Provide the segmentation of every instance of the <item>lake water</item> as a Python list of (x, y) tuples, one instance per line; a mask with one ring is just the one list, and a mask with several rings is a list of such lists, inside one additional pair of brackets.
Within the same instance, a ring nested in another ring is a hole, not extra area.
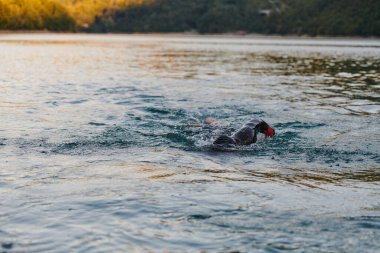
[[(264, 37), (120, 35), (0, 34), (0, 252), (304, 252), (380, 252), (380, 40), (318, 39), (300, 39)], [(213, 150), (211, 144), (218, 135), (231, 133), (252, 118), (263, 118), (277, 130), (274, 139), (261, 138), (257, 144), (220, 152)], [(220, 121), (220, 125), (209, 125), (204, 122), (211, 117)]]

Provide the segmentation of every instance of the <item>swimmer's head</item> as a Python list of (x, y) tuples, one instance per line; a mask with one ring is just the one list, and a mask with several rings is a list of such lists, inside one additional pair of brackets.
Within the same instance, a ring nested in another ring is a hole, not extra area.
[(275, 134), (275, 130), (268, 124), (264, 121), (261, 121), (256, 127), (256, 128), (259, 132), (264, 134), (267, 137), (273, 137)]

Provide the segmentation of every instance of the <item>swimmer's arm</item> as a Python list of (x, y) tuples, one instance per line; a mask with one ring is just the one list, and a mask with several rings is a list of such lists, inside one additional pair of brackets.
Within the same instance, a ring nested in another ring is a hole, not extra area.
[(209, 117), (205, 119), (205, 123), (212, 126), (223, 126), (224, 124), (223, 122), (211, 117)]

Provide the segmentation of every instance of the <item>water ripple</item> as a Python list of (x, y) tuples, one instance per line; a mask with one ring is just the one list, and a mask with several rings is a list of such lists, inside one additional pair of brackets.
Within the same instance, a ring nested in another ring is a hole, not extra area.
[[(0, 198), (0, 251), (7, 252), (155, 252), (159, 251), (198, 252), (277, 252), (281, 251), (310, 252), (377, 252), (379, 245), (380, 120), (379, 116), (380, 50), (376, 43), (357, 40), (336, 40), (269, 38), (243, 38), (196, 36), (111, 35), (107, 36), (54, 34), (12, 35), (0, 35), (0, 75)], [(252, 118), (263, 118), (277, 130), (274, 138), (260, 137), (256, 144), (216, 150), (213, 141), (221, 134), (231, 134)]]

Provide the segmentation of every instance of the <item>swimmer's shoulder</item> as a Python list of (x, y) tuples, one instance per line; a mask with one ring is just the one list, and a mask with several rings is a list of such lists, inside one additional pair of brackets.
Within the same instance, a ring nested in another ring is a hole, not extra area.
[(262, 120), (255, 118), (253, 119), (252, 119), (245, 124), (245, 126), (247, 126), (253, 128), (262, 121)]

